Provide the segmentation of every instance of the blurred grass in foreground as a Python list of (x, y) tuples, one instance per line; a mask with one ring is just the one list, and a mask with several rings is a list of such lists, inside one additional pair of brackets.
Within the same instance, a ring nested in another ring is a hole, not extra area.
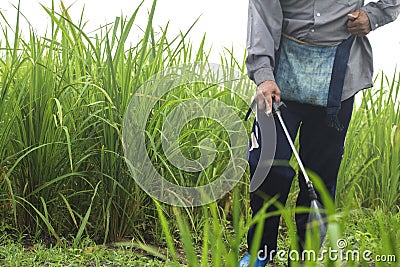
[[(154, 1), (142, 40), (136, 44), (127, 46), (126, 41), (133, 28), (138, 9), (128, 18), (117, 18), (113, 24), (102, 27), (92, 35), (85, 33), (82, 19), (77, 23), (72, 22), (66, 7), (61, 4), (61, 12), (57, 14), (56, 9), (43, 7), (52, 21), (49, 36), (36, 36), (32, 30), (27, 41), (21, 37), (19, 25), (22, 18), (21, 13), (12, 24), (2, 16), (1, 29), (6, 41), (0, 49), (0, 206), (3, 220), (2, 236), (1, 261), (12, 262), (7, 251), (11, 245), (6, 240), (15, 237), (9, 233), (16, 230), (34, 240), (55, 240), (63, 253), (62, 247), (80, 247), (87, 236), (97, 243), (112, 243), (127, 246), (139, 246), (160, 258), (157, 247), (167, 247), (161, 259), (169, 258), (170, 265), (211, 266), (235, 266), (238, 258), (245, 250), (245, 235), (249, 224), (261, 221), (262, 217), (252, 220), (249, 215), (248, 175), (246, 174), (236, 188), (217, 203), (198, 208), (175, 208), (158, 203), (146, 195), (133, 180), (125, 164), (121, 136), (123, 115), (131, 97), (141, 85), (156, 73), (167, 67), (197, 61), (208, 62), (208, 54), (203, 41), (195, 52), (187, 37), (190, 30), (171, 40), (167, 38), (168, 25), (156, 31), (151, 23), (157, 1)], [(400, 130), (399, 105), (400, 92), (398, 74), (392, 79), (386, 78), (383, 74), (378, 90), (364, 90), (361, 104), (355, 111), (346, 142), (346, 147), (338, 185), (338, 212), (332, 204), (328, 212), (331, 225), (326, 246), (334, 246), (338, 238), (347, 238), (350, 248), (371, 249), (374, 254), (395, 254), (400, 261), (399, 227)], [(197, 95), (195, 86), (192, 91), (177, 90), (158, 106), (158, 118), (154, 116), (147, 127), (157, 149), (161, 149), (157, 138), (162, 120), (174, 104)], [(182, 136), (183, 152), (186, 156), (196, 158), (199, 152), (188, 148), (205, 137), (204, 128), (218, 130), (215, 140), (222, 142), (227, 134), (206, 120), (193, 121), (193, 127)], [(279, 211), (283, 214), (280, 248), (287, 249), (295, 242), (292, 201)], [(217, 163), (215, 167), (187, 181), (185, 173), (175, 169), (171, 171), (171, 180), (196, 184), (211, 180), (226, 166)], [(247, 105), (233, 94), (217, 94), (211, 89), (206, 94), (228, 104), (243, 118)], [(221, 65), (246, 73), (243, 61), (234, 59), (231, 51), (221, 54)], [(326, 262), (325, 266), (359, 266), (360, 262), (341, 262)], [(159, 170), (166, 170), (169, 163), (160, 163), (163, 156), (156, 153), (154, 159)], [(221, 158), (230, 148), (220, 142)], [(242, 93), (251, 96), (252, 87), (247, 87)], [(290, 197), (295, 197), (298, 189), (294, 186)], [(388, 266), (388, 263), (375, 262), (375, 266)], [(373, 264), (361, 261), (364, 266)], [(127, 238), (133, 242), (121, 242)]]

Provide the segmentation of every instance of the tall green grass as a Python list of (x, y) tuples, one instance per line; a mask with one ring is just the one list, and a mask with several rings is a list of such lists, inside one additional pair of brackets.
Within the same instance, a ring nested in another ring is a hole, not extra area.
[[(129, 95), (139, 83), (138, 79), (134, 79), (131, 72), (140, 70), (142, 66), (133, 66), (133, 57), (147, 58), (148, 43), (144, 42), (126, 53), (124, 46), (127, 34), (131, 29), (136, 13), (128, 20), (117, 18), (112, 29), (101, 28), (102, 35), (90, 37), (83, 32), (82, 23), (74, 24), (71, 20), (66, 7), (61, 3), (61, 14), (57, 14), (55, 10), (43, 7), (52, 21), (50, 36), (43, 37), (37, 36), (32, 30), (27, 41), (22, 39), (19, 29), (20, 13), (14, 28), (6, 21), (2, 22), (5, 40), (10, 40), (3, 49), (1, 81), (2, 85), (2, 108), (6, 113), (2, 136), (1, 150), (4, 181), (3, 201), (11, 200), (12, 216), (17, 227), (31, 233), (49, 232), (60, 241), (59, 235), (76, 233), (75, 239), (79, 240), (83, 230), (112, 239), (122, 235), (133, 219), (131, 215), (134, 211), (132, 196), (137, 189), (124, 168), (119, 131), (121, 117)], [(117, 81), (116, 69), (131, 65), (120, 74)], [(9, 36), (9, 31), (14, 31), (15, 35)], [(141, 65), (147, 63), (143, 58)]]
[[(1, 48), (0, 67), (0, 110), (3, 114), (0, 129), (1, 204), (7, 219), (21, 231), (41, 237), (45, 236), (54, 238), (62, 244), (62, 236), (70, 236), (76, 245), (85, 234), (100, 242), (108, 242), (130, 237), (143, 241), (161, 237), (161, 233), (156, 210), (152, 200), (133, 180), (125, 162), (122, 140), (122, 127), (123, 117), (130, 100), (140, 86), (155, 74), (168, 67), (194, 62), (208, 62), (209, 51), (204, 47), (205, 38), (196, 49), (187, 40), (187, 31), (171, 39), (167, 38), (168, 26), (157, 28), (151, 25), (157, 1), (153, 1), (146, 28), (142, 31), (134, 24), (143, 1), (130, 17), (117, 17), (113, 23), (99, 28), (96, 32), (89, 34), (85, 32), (83, 10), (79, 22), (73, 22), (69, 14), (69, 8), (60, 1), (60, 12), (56, 11), (54, 1), (51, 8), (43, 7), (51, 20), (50, 31), (46, 36), (37, 36), (32, 29), (27, 38), (23, 37), (20, 26), (23, 15), (18, 11), (15, 23), (7, 21), (2, 14), (2, 32), (5, 43)], [(217, 130), (214, 136), (218, 146), (220, 164), (201, 173), (192, 175), (175, 169), (171, 172), (165, 172), (169, 167), (160, 151), (161, 147), (160, 128), (164, 118), (176, 104), (191, 98), (202, 96), (216, 98), (232, 107), (235, 113), (242, 114), (246, 108), (246, 103), (229, 90), (225, 91), (217, 86), (196, 85), (179, 88), (160, 102), (147, 126), (148, 142), (155, 144), (149, 152), (158, 171), (179, 184), (188, 181), (188, 185), (204, 184), (218, 176), (225, 169), (224, 157), (229, 159), (229, 150), (225, 143), (226, 135), (221, 127), (209, 120), (200, 119), (193, 122), (180, 139), (185, 154), (195, 159), (199, 154), (199, 150), (189, 150), (205, 136), (202, 128)], [(227, 51), (221, 54), (221, 64), (226, 71), (234, 68), (244, 72), (244, 63), (233, 58), (233, 51)], [(203, 213), (201, 209), (185, 209), (194, 227), (200, 223), (194, 214)], [(127, 45), (129, 36), (136, 31), (143, 36), (137, 44)]]
[(1, 49), (0, 74), (0, 109), (2, 116), (0, 131), (1, 203), (6, 216), (22, 231), (39, 235), (49, 235), (62, 242), (60, 236), (72, 235), (77, 243), (84, 233), (106, 242), (130, 236), (143, 240), (161, 235), (156, 228), (148, 226), (156, 223), (156, 212), (151, 200), (135, 183), (127, 169), (123, 153), (121, 135), (122, 121), (128, 102), (139, 86), (153, 75), (168, 66), (193, 61), (204, 61), (208, 55), (202, 44), (195, 52), (185, 40), (186, 32), (171, 41), (167, 39), (168, 26), (156, 32), (151, 23), (157, 1), (153, 1), (147, 25), (141, 41), (131, 47), (126, 45), (130, 33), (139, 30), (133, 26), (141, 4), (129, 18), (117, 17), (113, 24), (102, 27), (95, 33), (89, 36), (84, 30), (83, 19), (74, 24), (66, 8), (61, 1), (61, 14), (53, 8), (43, 7), (51, 19), (51, 32), (44, 37), (38, 36), (31, 30), (28, 41), (22, 37), (19, 24), (23, 16), (19, 12), (14, 25), (2, 16), (2, 32), (6, 41)]
[(400, 204), (400, 144), (400, 111), (399, 107), (400, 101), (400, 76), (398, 72), (390, 79), (382, 73), (377, 78), (376, 90), (366, 90), (362, 92), (362, 100), (359, 107), (355, 110), (346, 141), (345, 152), (339, 176), (339, 198), (342, 202), (346, 202), (350, 199), (354, 199), (354, 204), (358, 207), (374, 208), (378, 207), (391, 212), (398, 212)]
[[(203, 266), (235, 266), (239, 256), (244, 253), (246, 232), (249, 225), (259, 223), (267, 214), (251, 219), (249, 213), (248, 172), (234, 189), (218, 202), (199, 208), (173, 208), (151, 199), (133, 180), (126, 165), (122, 142), (122, 128), (123, 116), (131, 98), (142, 84), (155, 74), (168, 67), (193, 62), (208, 62), (210, 53), (205, 47), (205, 38), (195, 50), (186, 37), (191, 29), (171, 39), (167, 37), (168, 25), (157, 29), (151, 24), (157, 1), (154, 0), (142, 38), (137, 44), (127, 45), (129, 35), (139, 29), (134, 26), (141, 5), (127, 18), (117, 17), (112, 24), (101, 27), (94, 33), (86, 33), (83, 21), (84, 13), (78, 22), (73, 22), (62, 2), (58, 13), (53, 2), (52, 8), (43, 7), (51, 19), (51, 31), (45, 36), (37, 36), (32, 29), (27, 39), (21, 35), (20, 24), (23, 17), (19, 12), (14, 22), (7, 21), (2, 14), (1, 28), (4, 41), (0, 50), (0, 207), (5, 221), (26, 234), (39, 238), (55, 239), (61, 246), (71, 239), (76, 247), (86, 235), (101, 243), (131, 239), (147, 248), (143, 242), (166, 245), (168, 254), (174, 265)], [(394, 253), (399, 257), (398, 231), (400, 130), (399, 125), (399, 75), (390, 80), (383, 76), (379, 90), (364, 90), (361, 105), (355, 111), (349, 131), (338, 186), (338, 203), (341, 211), (335, 213), (335, 206), (328, 204), (331, 226), (327, 245), (333, 246), (338, 238), (344, 237), (352, 241), (351, 245), (360, 248), (368, 245), (362, 238), (368, 237), (376, 246), (374, 253)], [(160, 132), (163, 121), (172, 109), (186, 100), (204, 96), (217, 99), (230, 106), (242, 118), (248, 104), (232, 92), (213, 86), (204, 88), (202, 83), (177, 89), (157, 103), (146, 127), (150, 154), (156, 168), (171, 181), (188, 186), (204, 184), (216, 178), (225, 169), (230, 149), (226, 143), (227, 135), (222, 126), (208, 119), (193, 120), (182, 132), (179, 140), (183, 155), (195, 159), (200, 156), (199, 142), (210, 135), (216, 144), (218, 163), (198, 174), (188, 174), (170, 165), (162, 152)], [(281, 236), (279, 242), (282, 248), (288, 249), (290, 244), (296, 244), (292, 214), (305, 210), (294, 210), (290, 204), (285, 208), (281, 206), (278, 212), (283, 215)], [(231, 50), (221, 54), (221, 65), (226, 69), (237, 69), (245, 73), (244, 61), (235, 59)], [(244, 82), (240, 94), (252, 96), (253, 87)], [(348, 262), (346, 266), (357, 266), (358, 262)], [(290, 196), (295, 196), (297, 192), (295, 187)], [(331, 261), (328, 266), (340, 266)]]

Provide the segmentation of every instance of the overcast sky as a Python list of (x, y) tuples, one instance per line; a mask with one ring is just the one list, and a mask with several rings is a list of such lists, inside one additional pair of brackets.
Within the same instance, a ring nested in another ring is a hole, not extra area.
[[(180, 30), (185, 31), (194, 22), (197, 17), (202, 16), (189, 36), (194, 43), (198, 43), (206, 32), (206, 46), (212, 47), (212, 60), (218, 61), (218, 55), (224, 47), (235, 46), (236, 56), (242, 56), (245, 48), (247, 13), (247, 0), (234, 1), (227, 0), (158, 0), (154, 22), (155, 26), (165, 26), (168, 21), (170, 22), (169, 32), (171, 36), (175, 36)], [(70, 12), (74, 19), (78, 20), (83, 5), (85, 5), (85, 20), (89, 22), (86, 27), (88, 32), (107, 22), (111, 22), (122, 13), (127, 16), (132, 14), (141, 1), (135, 0), (64, 0), (65, 5), (72, 5)], [(375, 71), (384, 70), (387, 74), (392, 73), (396, 64), (400, 67), (400, 19), (392, 23), (384, 26), (369, 34), (374, 53)], [(43, 34), (48, 24), (48, 19), (40, 4), (51, 7), (51, 0), (21, 0), (21, 8), (22, 12), (39, 34)], [(138, 33), (132, 36), (140, 36), (139, 27), (143, 28), (146, 24), (148, 11), (152, 5), (152, 0), (146, 0), (136, 21), (134, 30)], [(6, 16), (11, 24), (15, 22), (15, 10), (12, 5), (18, 5), (18, 0), (1, 0), (0, 9)], [(55, 0), (56, 5), (59, 6), (59, 1)]]

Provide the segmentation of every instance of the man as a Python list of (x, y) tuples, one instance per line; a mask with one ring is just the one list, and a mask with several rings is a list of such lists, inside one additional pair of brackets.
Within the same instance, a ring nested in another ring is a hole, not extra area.
[[(268, 114), (272, 112), (272, 103), (284, 100), (287, 106), (281, 112), (293, 141), (299, 129), (300, 156), (306, 168), (320, 176), (332, 198), (335, 197), (337, 176), (343, 152), (345, 136), (351, 118), (354, 96), (358, 91), (372, 86), (373, 65), (371, 47), (366, 36), (370, 32), (396, 19), (400, 11), (400, 0), (383, 0), (366, 4), (361, 0), (250, 0), (249, 5), (248, 32), (248, 56), (246, 62), (249, 76), (257, 85), (255, 99), (258, 109)], [(273, 165), (262, 183), (255, 192), (251, 193), (250, 203), (253, 216), (259, 212), (268, 198), (275, 197), (284, 206), (295, 172), (291, 167)], [(279, 216), (265, 219), (261, 242), (259, 246), (260, 251), (267, 247), (266, 256), (257, 258), (254, 266), (266, 266), (277, 247)], [(276, 149), (274, 160), (288, 162), (292, 154), (290, 147), (278, 121), (275, 121), (276, 129)], [(251, 147), (249, 154), (250, 173), (252, 179), (260, 157), (261, 141), (258, 134), (252, 134)], [(308, 214), (296, 214), (296, 223), (300, 249), (304, 243)], [(310, 203), (303, 177), (299, 174), (300, 191), (296, 205), (309, 207)], [(248, 230), (248, 248), (250, 253), (254, 235), (255, 225)], [(250, 254), (248, 253), (239, 261), (239, 266), (245, 267), (250, 265)], [(314, 101), (315, 90), (317, 90), (317, 98), (324, 94), (322, 102)], [(253, 133), (260, 130), (257, 120), (253, 127)], [(272, 205), (265, 212), (277, 210), (276, 206)], [(307, 90), (312, 96), (303, 98)], [(306, 58), (302, 51), (308, 51)]]

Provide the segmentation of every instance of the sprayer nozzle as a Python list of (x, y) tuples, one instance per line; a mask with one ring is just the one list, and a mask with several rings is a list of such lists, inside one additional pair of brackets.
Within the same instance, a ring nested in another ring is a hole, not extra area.
[(307, 184), (308, 190), (308, 192), (310, 200), (317, 200), (318, 198), (315, 190), (311, 181), (310, 180)]

